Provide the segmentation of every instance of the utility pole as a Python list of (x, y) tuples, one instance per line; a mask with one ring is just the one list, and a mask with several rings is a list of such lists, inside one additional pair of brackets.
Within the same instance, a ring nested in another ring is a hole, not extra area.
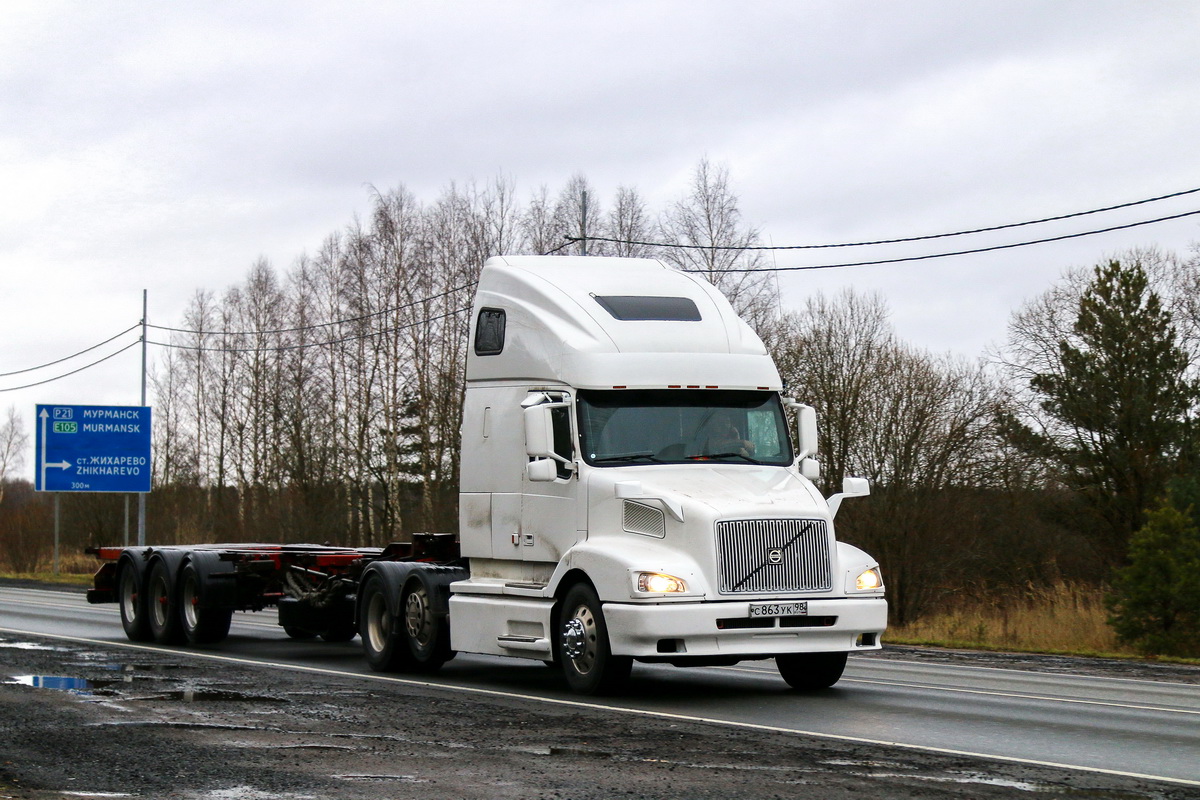
[(581, 256), (587, 256), (587, 207), (588, 195), (586, 190), (582, 190), (582, 206), (580, 234), (581, 244)]
[[(143, 309), (141, 321), (142, 330), (141, 335), (141, 406), (146, 406), (147, 360), (147, 323), (148, 291), (143, 289)], [(138, 547), (144, 547), (146, 538), (145, 523), (145, 517), (146, 511), (145, 507), (146, 493), (138, 493)]]

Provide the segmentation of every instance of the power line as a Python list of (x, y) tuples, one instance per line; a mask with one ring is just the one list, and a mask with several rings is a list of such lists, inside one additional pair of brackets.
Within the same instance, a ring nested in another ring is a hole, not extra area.
[(46, 368), (77, 357), (103, 346), (139, 327), (140, 323), (135, 324), (115, 335), (105, 340), (73, 354), (44, 364), (19, 370), (4, 373), (0, 373), (0, 378), (22, 374)]
[(198, 352), (247, 353), (280, 352), (335, 345), (400, 331), (450, 317), (471, 310), (469, 306), (455, 309), (446, 313), (394, 327), (351, 336), (336, 340), (320, 341), (301, 344), (254, 348), (203, 347), (179, 344), (169, 342), (147, 341), (147, 345)]
[(674, 249), (684, 249), (754, 251), (767, 251), (842, 248), (916, 242), (1010, 229), (1085, 216), (1147, 204), (1200, 192), (1200, 187), (1145, 199), (1100, 208), (1024, 221), (945, 233), (899, 238), (867, 241), (803, 245), (760, 246), (710, 245), (639, 241), (604, 237), (579, 237), (565, 236), (566, 243), (558, 249), (583, 240)]
[[(563, 249), (581, 241), (581, 237), (563, 237), (567, 240), (557, 247), (540, 254), (544, 256), (548, 255), (552, 255)], [(586, 237), (590, 241), (608, 241), (619, 242), (619, 240), (611, 239), (601, 239), (597, 237)]]
[(470, 282), (453, 287), (441, 293), (413, 301), (409, 303), (358, 316), (305, 326), (271, 330), (231, 331), (216, 330), (212, 331), (186, 329), (150, 324), (147, 327), (172, 333), (211, 336), (244, 336), (269, 335), (300, 332), (362, 321), (416, 306), (445, 297), (476, 285), (477, 281)]
[(19, 386), (0, 389), (0, 392), (8, 392), (31, 388), (56, 381), (78, 373), (104, 362), (126, 351), (140, 343), (140, 338), (128, 344), (116, 351), (95, 361), (71, 371), (58, 376), (37, 382)]
[[(722, 272), (736, 273), (755, 272), (774, 272), (831, 269), (919, 261), (995, 251), (1022, 247), (1089, 236), (1183, 218), (1200, 214), (1200, 209), (1138, 222), (1081, 232), (1014, 243), (964, 250), (915, 256), (834, 264), (784, 267), (736, 268), (720, 270)], [(706, 270), (689, 269), (682, 271), (704, 273)]]

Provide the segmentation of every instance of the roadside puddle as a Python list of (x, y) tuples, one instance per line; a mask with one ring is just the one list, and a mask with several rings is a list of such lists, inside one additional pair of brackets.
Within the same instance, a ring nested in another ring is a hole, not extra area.
[(56, 646), (40, 644), (29, 642), (23, 642), (0, 639), (0, 649), (8, 649), (38, 651), (48, 651), (67, 652), (68, 648)]
[(65, 691), (78, 694), (89, 694), (98, 689), (104, 689), (124, 682), (119, 680), (98, 681), (82, 678), (62, 676), (49, 676), (22, 675), (13, 677), (5, 683), (12, 685), (23, 685), (35, 688)]
[(126, 700), (138, 702), (155, 701), (179, 702), (185, 704), (219, 702), (233, 702), (253, 704), (276, 705), (290, 702), (285, 698), (265, 696), (221, 689), (201, 688), (155, 691), (145, 694), (131, 694), (136, 684), (143, 681), (158, 682), (162, 678), (135, 676), (132, 666), (114, 666), (113, 670), (120, 670), (120, 675), (111, 679), (95, 679), (56, 675), (13, 675), (3, 683), (11, 685), (21, 685), (39, 689), (63, 691), (85, 698), (102, 695), (107, 698), (123, 695)]
[(228, 691), (204, 689), (187, 689), (164, 692), (157, 692), (153, 694), (130, 699), (141, 701), (164, 700), (186, 703), (211, 702), (236, 702), (260, 704), (283, 704), (288, 702), (286, 699)]

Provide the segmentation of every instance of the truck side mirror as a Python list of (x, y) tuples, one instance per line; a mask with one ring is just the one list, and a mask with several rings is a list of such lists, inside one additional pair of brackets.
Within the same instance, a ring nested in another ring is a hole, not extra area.
[(530, 458), (541, 459), (555, 459), (556, 455), (553, 449), (554, 438), (553, 433), (552, 418), (548, 407), (544, 405), (536, 405), (524, 408), (523, 413), (525, 431), (526, 453)]
[(528, 462), (526, 466), (526, 474), (529, 481), (534, 482), (550, 482), (556, 479), (558, 472), (558, 467), (554, 460), (547, 458), (538, 458)]
[(815, 482), (820, 479), (821, 470), (819, 462), (811, 458), (805, 458), (800, 461), (800, 469), (801, 475), (811, 481)]
[(843, 499), (849, 497), (858, 497), (870, 495), (870, 487), (868, 479), (859, 477), (845, 477), (843, 481), (843, 491), (829, 497), (827, 501), (829, 506), (831, 517), (835, 517)]
[(818, 453), (818, 434), (816, 412), (811, 406), (803, 405), (798, 405), (796, 412), (798, 441), (799, 451), (796, 459), (800, 461)]
[(856, 477), (845, 477), (843, 481), (843, 495), (847, 497), (857, 497), (870, 495), (870, 484), (868, 478)]

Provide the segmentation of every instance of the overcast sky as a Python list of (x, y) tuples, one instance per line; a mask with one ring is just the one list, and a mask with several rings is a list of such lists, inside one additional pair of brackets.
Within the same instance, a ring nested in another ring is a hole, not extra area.
[[(0, 4), (0, 373), (11, 373), (74, 353), (137, 323), (146, 288), (151, 322), (174, 325), (197, 288), (223, 292), (262, 255), (281, 270), (369, 208), (369, 188), (406, 187), (431, 201), (450, 183), (510, 176), (522, 201), (543, 184), (555, 192), (574, 174), (584, 174), (606, 203), (619, 185), (635, 186), (656, 210), (681, 194), (701, 157), (727, 166), (746, 221), (776, 246), (931, 234), (1074, 212), (1200, 187), (1200, 4), (1193, 2), (1018, 2), (723, 2), (644, 0), (625, 2), (55, 2)], [(780, 274), (786, 304), (798, 307), (811, 293), (851, 287), (884, 295), (900, 336), (917, 346), (975, 357), (1004, 337), (1008, 316), (1022, 301), (1046, 290), (1066, 267), (1090, 264), (1134, 246), (1155, 245), (1184, 254), (1200, 236), (1200, 215), (1169, 222), (1046, 245), (912, 264)], [(1200, 210), (1200, 194), (1123, 211), (1001, 233), (904, 246), (775, 255), (779, 267), (914, 255), (1034, 239)], [(136, 347), (96, 368), (34, 388), (0, 393), (0, 410), (16, 405), (32, 432), (34, 403), (137, 404), (141, 358)], [(113, 350), (112, 346), (44, 370), (0, 377), (0, 390), (54, 377)]]

